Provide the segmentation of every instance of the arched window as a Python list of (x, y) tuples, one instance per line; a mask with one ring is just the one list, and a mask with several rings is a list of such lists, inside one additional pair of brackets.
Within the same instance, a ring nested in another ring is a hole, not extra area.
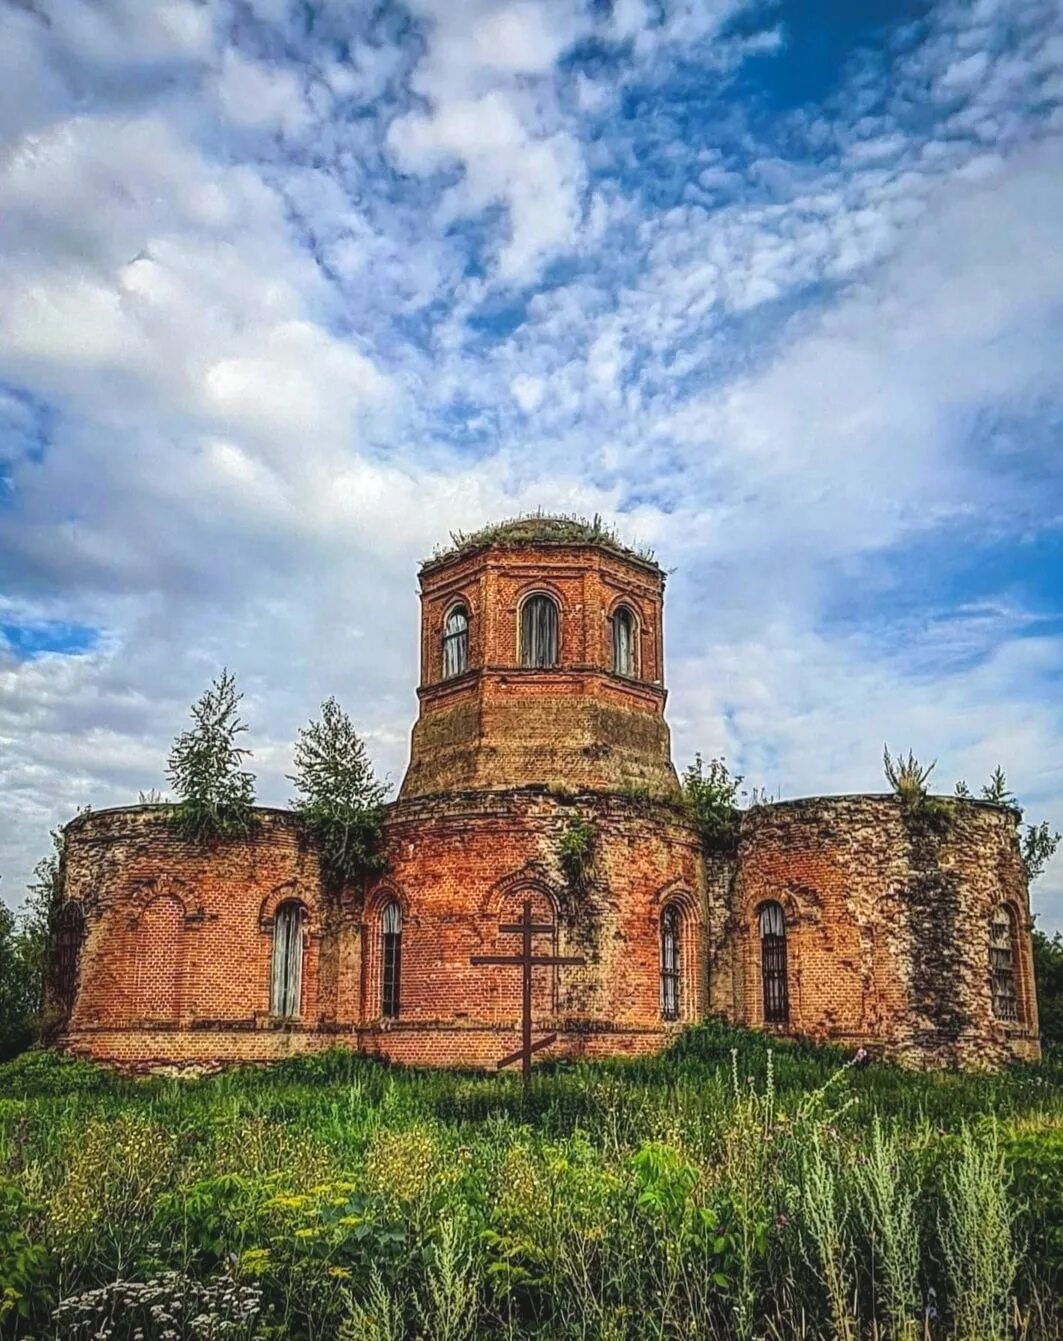
[(556, 603), (548, 596), (537, 593), (525, 601), (521, 613), (521, 666), (543, 669), (557, 665), (558, 645), (558, 616)]
[(671, 903), (662, 911), (660, 927), (660, 989), (662, 1018), (666, 1020), (678, 1020), (680, 1012), (680, 959), (681, 949), (679, 909)]
[(55, 1002), (65, 1017), (69, 1015), (73, 1007), (78, 984), (80, 954), (84, 935), (84, 917), (80, 904), (68, 901), (61, 909), (55, 927), (55, 943), (53, 967), (53, 978)]
[(275, 914), (271, 976), (270, 1010), (273, 1015), (285, 1018), (297, 1017), (300, 1013), (302, 981), (303, 943), (303, 907), (297, 901), (291, 900), (281, 903)]
[(761, 942), (761, 961), (764, 1021), (768, 1023), (788, 1023), (787, 957), (786, 934), (783, 910), (778, 902), (768, 902), (761, 906), (759, 913), (759, 927)]
[(989, 957), (992, 1010), (995, 1018), (1006, 1021), (1017, 1021), (1019, 1016), (1015, 966), (1015, 927), (1013, 911), (1005, 904), (1000, 904), (995, 910), (991, 924)]
[(613, 669), (615, 673), (625, 676), (634, 676), (636, 672), (634, 640), (635, 630), (635, 621), (631, 610), (625, 606), (619, 606), (614, 614), (612, 622), (613, 634)]
[(387, 1018), (397, 1018), (399, 1014), (401, 955), (401, 910), (397, 901), (393, 899), (388, 902), (381, 911), (381, 1014)]
[(468, 668), (468, 644), (469, 622), (467, 609), (462, 605), (457, 605), (451, 609), (445, 620), (443, 640), (443, 678), (449, 678), (463, 673)]

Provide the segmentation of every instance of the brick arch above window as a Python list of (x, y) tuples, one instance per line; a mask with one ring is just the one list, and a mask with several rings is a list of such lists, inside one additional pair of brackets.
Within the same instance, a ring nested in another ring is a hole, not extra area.
[(656, 922), (665, 906), (673, 904), (678, 908), (684, 921), (701, 922), (701, 914), (698, 902), (688, 885), (682, 879), (674, 878), (657, 889), (651, 898), (651, 917)]
[(135, 927), (149, 907), (160, 899), (172, 899), (180, 906), (185, 922), (198, 922), (204, 918), (204, 906), (197, 893), (189, 888), (186, 882), (176, 877), (166, 875), (154, 879), (138, 882), (134, 887), (128, 906), (130, 927)]
[(488, 891), (481, 905), (481, 915), (488, 918), (499, 916), (504, 908), (509, 909), (515, 897), (527, 890), (532, 896), (537, 893), (544, 895), (550, 900), (556, 917), (563, 906), (559, 893), (554, 887), (544, 866), (536, 862), (528, 862), (518, 870), (508, 873), (495, 882)]
[(401, 887), (388, 879), (375, 885), (366, 898), (364, 907), (365, 919), (369, 924), (377, 922), (385, 907), (391, 902), (398, 903), (404, 925), (409, 920), (411, 911), (408, 897)]
[(304, 932), (309, 935), (316, 935), (320, 931), (317, 901), (300, 880), (289, 880), (270, 890), (261, 903), (259, 911), (259, 927), (264, 931), (272, 930), (278, 909), (285, 903), (292, 902), (300, 904), (304, 911)]

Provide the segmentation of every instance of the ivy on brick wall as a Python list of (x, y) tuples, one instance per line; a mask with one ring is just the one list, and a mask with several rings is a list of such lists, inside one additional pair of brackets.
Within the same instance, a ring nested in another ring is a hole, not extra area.
[(559, 843), (558, 858), (567, 883), (574, 892), (583, 892), (593, 879), (597, 834), (594, 824), (579, 815), (569, 821), (562, 833)]

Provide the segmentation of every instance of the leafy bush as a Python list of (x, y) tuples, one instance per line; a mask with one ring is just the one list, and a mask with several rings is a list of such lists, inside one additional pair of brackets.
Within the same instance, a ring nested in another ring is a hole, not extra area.
[(58, 1097), (89, 1092), (103, 1092), (116, 1083), (113, 1074), (96, 1065), (54, 1050), (34, 1049), (23, 1053), (16, 1058), (0, 1066), (0, 1093), (23, 1098), (50, 1096)]
[(702, 840), (707, 849), (729, 851), (734, 847), (738, 837), (739, 813), (736, 804), (738, 790), (743, 779), (740, 775), (731, 776), (723, 758), (710, 759), (706, 768), (699, 752), (685, 771), (681, 780), (684, 805)]
[(593, 877), (594, 863), (597, 836), (594, 824), (577, 815), (568, 822), (561, 835), (558, 845), (558, 858), (566, 881), (570, 889), (577, 893), (585, 890)]
[(191, 1337), (413, 1339), (505, 1336), (511, 1341), (659, 1341), (880, 1335), (902, 1341), (1000, 1335), (1004, 1319), (1029, 1341), (1059, 1336), (1063, 1253), (1063, 1070), (1023, 1068), (996, 1076), (910, 1073), (707, 1021), (660, 1057), (537, 1067), (527, 1094), (513, 1075), (398, 1070), (341, 1052), (187, 1082), (122, 1080), (40, 1053), (0, 1070), (0, 1084), (14, 1077), (19, 1094), (0, 1106), (0, 1289), (9, 1288), (6, 1327), (15, 1336)]

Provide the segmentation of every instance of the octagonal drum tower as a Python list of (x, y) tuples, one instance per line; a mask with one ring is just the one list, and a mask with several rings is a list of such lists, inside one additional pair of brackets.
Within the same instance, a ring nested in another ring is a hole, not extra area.
[[(696, 838), (682, 815), (664, 710), (662, 605), (665, 575), (654, 562), (585, 527), (534, 517), (494, 528), (481, 539), (428, 562), (421, 569), (421, 682), (408, 771), (388, 821), (389, 878), (367, 898), (368, 925), (392, 898), (404, 909), (402, 963), (409, 991), (396, 1016), (368, 1046), (409, 1061), (447, 1058), (486, 1063), (513, 1045), (519, 1012), (518, 972), (508, 968), (473, 968), (471, 956), (515, 949), (515, 937), (499, 935), (499, 920), (513, 922), (526, 898), (556, 929), (553, 949), (585, 957), (584, 967), (536, 971), (536, 1026), (557, 1031), (562, 1053), (624, 1052), (658, 1046), (661, 1034), (704, 1008), (700, 930), (705, 910), (704, 877)], [(665, 908), (675, 923), (675, 980), (662, 1019), (659, 930)], [(587, 869), (575, 875), (562, 858), (575, 833), (584, 835)], [(367, 1007), (382, 977), (368, 933)]]

